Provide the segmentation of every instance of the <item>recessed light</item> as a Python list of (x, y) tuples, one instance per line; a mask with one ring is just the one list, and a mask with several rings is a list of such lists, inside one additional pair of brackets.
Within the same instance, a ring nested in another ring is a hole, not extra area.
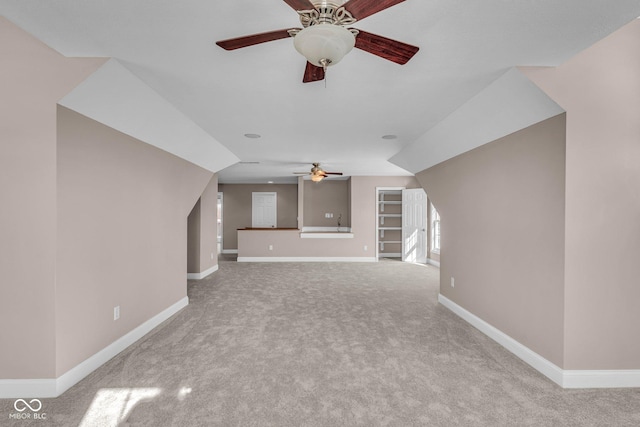
[(397, 139), (397, 135), (391, 134), (386, 135), (382, 136), (382, 139), (388, 140), (392, 140)]
[(273, 181), (267, 181), (268, 184), (272, 184), (275, 182)]
[(253, 139), (257, 139), (261, 137), (261, 135), (253, 133), (247, 133), (243, 135), (247, 138)]

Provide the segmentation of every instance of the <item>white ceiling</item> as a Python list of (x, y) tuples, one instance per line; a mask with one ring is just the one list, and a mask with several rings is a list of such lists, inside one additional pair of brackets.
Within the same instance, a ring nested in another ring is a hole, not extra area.
[[(300, 27), (296, 12), (281, 0), (100, 0), (87, 1), (77, 0), (0, 0), (0, 13), (65, 56), (111, 57), (161, 96), (181, 115), (205, 131), (212, 145), (221, 144), (225, 166), (239, 161), (260, 163), (238, 163), (219, 171), (220, 182), (296, 182), (292, 172), (308, 170), (311, 162), (320, 162), (326, 170), (341, 171), (348, 175), (407, 175), (434, 163), (434, 159), (402, 161), (418, 152), (427, 155), (434, 150), (417, 150), (422, 145), (439, 145), (437, 162), (459, 153), (459, 147), (449, 152), (447, 138), (428, 140), (429, 132), (516, 66), (555, 66), (639, 16), (640, 0), (408, 0), (356, 23), (353, 27), (421, 47), (419, 53), (404, 67), (356, 49), (328, 71), (326, 82), (301, 83), (306, 60), (294, 50), (292, 40), (285, 39), (227, 52), (214, 44), (219, 40), (278, 29)], [(441, 129), (467, 126), (463, 119), (474, 113), (469, 108), (455, 125), (451, 123)], [(192, 156), (215, 156), (216, 150), (192, 150)], [(209, 159), (189, 159), (200, 165), (216, 164)], [(509, 98), (495, 100), (508, 109)], [(262, 135), (258, 140), (244, 137), (248, 133)], [(399, 136), (394, 140), (381, 139), (390, 133)]]

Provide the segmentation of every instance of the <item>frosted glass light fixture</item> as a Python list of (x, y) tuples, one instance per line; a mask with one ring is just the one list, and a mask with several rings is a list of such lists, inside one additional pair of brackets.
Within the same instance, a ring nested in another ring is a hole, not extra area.
[(344, 56), (352, 50), (355, 45), (355, 37), (352, 32), (341, 26), (327, 23), (323, 23), (307, 27), (297, 33), (294, 38), (294, 46), (298, 52), (302, 54), (311, 64), (325, 69), (328, 66), (337, 64)]

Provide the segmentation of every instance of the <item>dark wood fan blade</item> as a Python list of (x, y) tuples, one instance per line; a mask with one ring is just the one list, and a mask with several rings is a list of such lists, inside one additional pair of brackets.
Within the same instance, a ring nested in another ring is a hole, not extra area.
[(232, 50), (245, 47), (276, 40), (290, 37), (288, 30), (290, 29), (283, 29), (274, 31), (250, 35), (236, 38), (219, 41), (216, 42), (217, 45), (227, 50)]
[(308, 0), (284, 0), (285, 2), (286, 3), (296, 11), (301, 10), (311, 10), (315, 9), (315, 6)]
[(343, 173), (339, 172), (323, 172), (325, 176), (326, 175), (343, 175)]
[(325, 76), (324, 68), (313, 65), (309, 62), (307, 62), (305, 70), (303, 79), (303, 83), (305, 83), (324, 80)]
[(407, 63), (418, 51), (418, 47), (370, 33), (359, 30), (356, 40), (355, 47), (393, 62), (403, 65)]
[(371, 15), (402, 2), (406, 0), (350, 0), (342, 6), (357, 20), (361, 20)]

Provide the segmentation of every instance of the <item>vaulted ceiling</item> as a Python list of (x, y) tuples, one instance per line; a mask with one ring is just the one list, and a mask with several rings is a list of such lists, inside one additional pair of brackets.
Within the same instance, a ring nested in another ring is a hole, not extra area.
[[(54, 49), (67, 56), (111, 57), (101, 77), (66, 99), (65, 103), (135, 136), (219, 173), (220, 182), (293, 182), (293, 172), (308, 170), (313, 162), (319, 162), (328, 170), (339, 170), (348, 175), (409, 175), (497, 137), (562, 111), (517, 72), (516, 66), (556, 66), (640, 15), (639, 0), (407, 0), (355, 23), (353, 27), (420, 47), (418, 53), (405, 65), (399, 65), (355, 48), (338, 64), (328, 69), (325, 81), (301, 83), (306, 61), (294, 48), (290, 38), (225, 52), (215, 41), (261, 32), (301, 26), (296, 11), (282, 0), (187, 0), (176, 2), (161, 0), (58, 1), (1, 0), (0, 13)], [(119, 102), (107, 102), (106, 94), (116, 92), (120, 87)], [(132, 106), (126, 118), (122, 115), (122, 105)]]

